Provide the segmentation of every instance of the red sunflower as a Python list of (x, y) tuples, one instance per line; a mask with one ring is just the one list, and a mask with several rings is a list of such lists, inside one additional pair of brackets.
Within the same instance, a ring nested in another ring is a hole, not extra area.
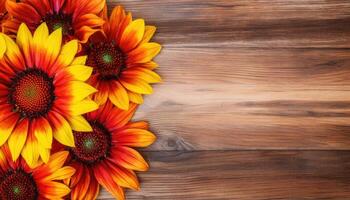
[(48, 26), (49, 30), (51, 32), (61, 27), (65, 42), (73, 39), (77, 39), (84, 44), (92, 34), (100, 30), (104, 20), (99, 17), (105, 6), (105, 0), (23, 0), (20, 2), (7, 1), (6, 6), (11, 18), (4, 23), (4, 29), (6, 33), (16, 33), (20, 24), (24, 23), (33, 31), (41, 24), (45, 21)]
[(53, 154), (47, 164), (40, 164), (31, 169), (21, 158), (15, 162), (12, 161), (10, 153), (7, 147), (5, 146), (0, 149), (0, 199), (5, 200), (46, 200), (61, 199), (68, 194), (70, 191), (69, 187), (62, 183), (62, 180), (69, 178), (75, 173), (75, 168), (68, 166), (62, 167), (69, 153), (64, 151)]
[(145, 122), (129, 122), (136, 109), (136, 105), (132, 103), (128, 111), (117, 109), (109, 101), (97, 110), (87, 114), (86, 117), (93, 128), (93, 132), (88, 133), (74, 132), (75, 142), (75, 147), (69, 148), (72, 156), (71, 157), (70, 165), (74, 167), (77, 171), (75, 175), (70, 180), (66, 180), (72, 190), (71, 195), (71, 199), (95, 200), (99, 192), (99, 185), (101, 185), (110, 192), (119, 200), (124, 199), (124, 193), (123, 188), (139, 189), (139, 183), (133, 170), (140, 171), (147, 171), (148, 165), (141, 155), (131, 147), (146, 147), (153, 143), (156, 138), (151, 132), (147, 131), (149, 125)]
[(114, 8), (109, 19), (104, 15), (106, 22), (103, 27), (103, 33), (98, 32), (93, 35), (85, 46), (84, 50), (88, 56), (87, 65), (94, 68), (93, 74), (90, 80), (91, 84), (98, 89), (98, 93), (94, 96), (94, 100), (100, 104), (104, 104), (109, 99), (113, 104), (122, 109), (127, 110), (129, 106), (129, 101), (138, 104), (143, 102), (142, 94), (152, 94), (152, 88), (149, 83), (156, 83), (161, 81), (160, 76), (152, 70), (157, 67), (157, 64), (151, 60), (161, 51), (161, 47), (158, 43), (149, 42), (157, 29), (153, 26), (146, 26), (143, 19), (138, 19), (133, 21), (130, 13), (126, 14), (121, 6)]

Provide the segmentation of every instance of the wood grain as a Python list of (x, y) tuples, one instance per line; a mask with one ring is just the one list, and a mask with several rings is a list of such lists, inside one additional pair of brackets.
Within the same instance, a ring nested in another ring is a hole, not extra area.
[[(128, 192), (128, 199), (172, 200), (179, 199), (189, 200), (264, 199), (350, 199), (350, 178), (349, 174), (350, 158), (350, 2), (346, 0), (201, 0), (161, 0), (108, 0), (109, 9), (120, 4), (133, 13), (133, 18), (144, 18), (147, 23), (159, 27), (154, 40), (162, 44), (164, 48), (156, 60), (160, 66), (157, 71), (165, 81), (154, 86), (155, 94), (145, 97), (145, 104), (139, 108), (134, 120), (149, 120), (152, 130), (158, 137), (157, 143), (143, 151), (150, 162), (151, 170), (146, 173), (140, 173), (142, 188), (142, 192)], [(106, 191), (102, 190), (99, 200), (113, 199)]]
[[(337, 199), (342, 200), (347, 199), (350, 195), (350, 156), (349, 152), (304, 151), (206, 151), (188, 153), (178, 152), (148, 152), (147, 156), (151, 162), (152, 167), (149, 172), (139, 174), (143, 183), (141, 192), (128, 192), (128, 199), (137, 200), (141, 199), (148, 200), (176, 200), (180, 199), (189, 200), (220, 200), (243, 199), (255, 200), (288, 199)], [(111, 200), (110, 196), (103, 191), (99, 199), (104, 200)]]

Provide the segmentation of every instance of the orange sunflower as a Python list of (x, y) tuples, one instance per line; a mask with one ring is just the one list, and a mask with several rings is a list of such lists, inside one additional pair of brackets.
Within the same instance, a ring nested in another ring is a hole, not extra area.
[(148, 165), (141, 155), (135, 150), (129, 147), (146, 147), (153, 143), (156, 138), (151, 132), (147, 131), (149, 125), (145, 122), (129, 122), (136, 109), (136, 104), (131, 104), (130, 109), (127, 111), (116, 108), (109, 101), (95, 111), (87, 114), (86, 117), (93, 128), (93, 132), (88, 133), (74, 132), (75, 142), (75, 147), (70, 148), (71, 156), (70, 165), (77, 170), (76, 174), (70, 179), (65, 182), (72, 188), (71, 199), (95, 200), (99, 192), (99, 185), (101, 185), (110, 192), (119, 200), (124, 199), (124, 193), (123, 188), (139, 189), (139, 183), (133, 170), (140, 171), (147, 171)]
[(89, 82), (99, 90), (94, 96), (94, 100), (100, 104), (104, 104), (108, 99), (116, 106), (124, 110), (129, 109), (129, 101), (138, 104), (143, 102), (142, 94), (152, 94), (152, 88), (149, 83), (161, 82), (161, 78), (158, 74), (152, 71), (158, 65), (151, 60), (160, 52), (161, 47), (158, 43), (149, 42), (157, 29), (153, 26), (145, 26), (144, 19), (138, 19), (133, 21), (130, 13), (126, 14), (121, 6), (114, 8), (109, 19), (104, 15), (106, 22), (103, 27), (103, 32), (98, 32), (93, 35), (85, 46), (84, 51), (88, 56), (87, 65), (94, 68), (93, 74)]
[(92, 72), (92, 68), (84, 65), (87, 56), (75, 57), (78, 47), (78, 40), (73, 40), (62, 46), (62, 30), (58, 29), (49, 35), (49, 29), (44, 22), (35, 32), (33, 36), (26, 25), (22, 24), (19, 28), (16, 41), (3, 34), (0, 35), (0, 144), (1, 147), (7, 140), (13, 160), (16, 160), (21, 154), (31, 168), (39, 159), (39, 155), (44, 162), (48, 162), (50, 154), (51, 145), (53, 137), (62, 144), (69, 146), (74, 146), (74, 139), (72, 130), (83, 131), (92, 131), (91, 127), (81, 115), (96, 109), (98, 105), (87, 97), (96, 91), (93, 87), (83, 82), (88, 79)]
[(66, 151), (59, 152), (52, 155), (47, 164), (39, 164), (32, 169), (21, 159), (17, 160), (16, 162), (12, 161), (8, 148), (4, 147), (0, 148), (0, 199), (5, 200), (44, 200), (61, 199), (68, 194), (69, 194), (70, 190), (66, 185), (59, 181), (69, 178), (75, 173), (75, 168), (67, 166), (62, 167), (69, 153)]
[(86, 42), (93, 33), (100, 30), (104, 20), (99, 17), (105, 5), (105, 0), (23, 0), (17, 3), (7, 0), (6, 7), (9, 13), (12, 18), (8, 20), (4, 23), (4, 30), (8, 33), (16, 33), (20, 24), (22, 23), (26, 23), (30, 30), (34, 31), (41, 23), (46, 22), (50, 32), (52, 32), (61, 27), (64, 37), (64, 41), (68, 41), (72, 39), (77, 39), (82, 43)]

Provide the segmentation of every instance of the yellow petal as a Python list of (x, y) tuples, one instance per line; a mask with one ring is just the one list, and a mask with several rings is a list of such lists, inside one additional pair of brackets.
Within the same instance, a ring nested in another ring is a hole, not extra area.
[(1, 32), (0, 39), (0, 59), (3, 58), (4, 55), (6, 51), (6, 47), (7, 48), (5, 40), (3, 35)]
[(20, 122), (19, 123), (14, 130), (11, 135), (8, 141), (9, 148), (12, 156), (13, 161), (16, 161), (18, 158), (21, 152), (26, 141), (28, 130), (29, 121), (28, 120), (24, 120)]
[(0, 146), (1, 146), (6, 142), (13, 130), (16, 124), (19, 117), (15, 114), (12, 115), (0, 122)]
[(38, 148), (39, 146), (38, 150), (39, 148), (39, 154), (41, 158), (44, 163), (48, 163), (50, 156), (50, 149), (46, 148), (42, 147), (44, 146), (39, 145)]
[(58, 61), (59, 62), (64, 66), (69, 66), (73, 61), (76, 54), (78, 50), (78, 41), (76, 40), (72, 40), (67, 43), (63, 45), (62, 49), (59, 56)]
[(7, 47), (6, 52), (5, 54), (8, 59), (8, 60), (12, 66), (20, 70), (22, 70), (23, 69), (25, 64), (24, 59), (20, 50), (18, 46), (13, 39), (8, 36), (4, 36), (4, 37), (6, 44)]
[(127, 26), (122, 35), (120, 42), (120, 46), (124, 52), (128, 52), (136, 47), (141, 41), (143, 37), (145, 30), (145, 23), (143, 19), (138, 19), (134, 21), (133, 21)]
[(39, 154), (38, 143), (34, 137), (33, 135), (29, 134), (26, 142), (24, 146), (21, 154), (24, 159), (28, 165), (32, 168), (36, 166), (37, 163), (39, 158)]
[(74, 78), (75, 79), (81, 81), (85, 81), (89, 79), (92, 73), (93, 69), (94, 68), (83, 65), (73, 65), (66, 68), (66, 69)]
[(69, 83), (71, 88), (71, 92), (73, 97), (72, 101), (75, 103), (80, 101), (84, 99), (90, 95), (98, 91), (95, 88), (88, 84), (80, 81), (72, 81)]
[(33, 123), (35, 128), (34, 130), (34, 134), (40, 145), (44, 147), (50, 149), (52, 145), (52, 137), (53, 139), (52, 129), (49, 123), (46, 119), (36, 119)]
[(74, 58), (74, 59), (71, 64), (72, 65), (85, 65), (87, 58), (87, 56), (81, 56)]
[(143, 104), (143, 98), (141, 94), (139, 94), (128, 91), (129, 98), (131, 102), (138, 104)]
[(72, 116), (68, 118), (68, 120), (71, 126), (74, 131), (85, 132), (92, 132), (92, 128), (87, 120), (83, 117), (79, 115), (77, 116)]
[(70, 125), (66, 120), (65, 118), (58, 114), (56, 114), (54, 118), (56, 119), (52, 119), (50, 120), (54, 120), (55, 127), (54, 130), (53, 135), (56, 140), (62, 144), (68, 146), (73, 147), (75, 146), (73, 133)]
[(44, 21), (35, 31), (33, 37), (33, 42), (35, 46), (39, 47), (43, 47), (47, 45), (46, 41), (47, 41), (49, 35), (49, 31), (47, 26), (45, 22)]
[(150, 41), (156, 31), (156, 27), (154, 26), (147, 26), (145, 27), (145, 31), (142, 41), (139, 43), (146, 43)]
[(44, 180), (61, 180), (69, 178), (74, 174), (76, 170), (72, 167), (68, 166), (64, 166), (66, 167), (63, 167), (55, 171), (50, 175), (44, 178)]
[(129, 97), (124, 87), (117, 81), (115, 81), (113, 87), (110, 88), (109, 93), (109, 98), (113, 104), (117, 106), (119, 108), (123, 110), (128, 110), (129, 108)]
[(55, 62), (61, 50), (62, 40), (62, 29), (60, 28), (56, 30), (51, 34), (50, 34), (47, 40), (46, 55), (45, 60), (47, 61), (46, 63), (54, 64), (52, 63)]
[(76, 104), (71, 105), (70, 109), (71, 113), (71, 115), (75, 116), (84, 114), (95, 110), (98, 109), (98, 105), (97, 103), (93, 101), (88, 99), (84, 99), (84, 100)]
[(30, 46), (32, 42), (32, 35), (29, 29), (26, 25), (27, 24), (22, 23), (19, 28), (18, 32), (17, 33), (16, 41), (18, 45), (22, 50), (23, 52), (28, 65), (32, 65), (31, 60), (30, 50)]
[(67, 151), (59, 151), (61, 152), (54, 153), (54, 154), (50, 156), (49, 162), (47, 164), (47, 168), (51, 170), (50, 172), (53, 173), (63, 166), (69, 154), (69, 152)]

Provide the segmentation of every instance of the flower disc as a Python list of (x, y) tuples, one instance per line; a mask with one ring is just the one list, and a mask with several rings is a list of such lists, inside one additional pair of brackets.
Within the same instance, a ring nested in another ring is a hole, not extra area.
[(37, 187), (33, 179), (30, 174), (28, 174), (21, 170), (17, 170), (15, 171), (9, 172), (0, 182), (0, 195), (1, 199), (8, 200), (36, 200), (38, 195)]
[(76, 147), (71, 149), (72, 152), (76, 159), (84, 163), (89, 164), (93, 164), (97, 162), (106, 158), (109, 153), (111, 142), (110, 135), (106, 128), (97, 122), (92, 122), (94, 123), (90, 123), (93, 129), (93, 132), (85, 133), (87, 132), (74, 132), (75, 142)]
[(54, 86), (51, 78), (44, 72), (38, 69), (28, 69), (18, 74), (12, 81), (10, 88), (9, 98), (9, 102), (13, 105), (14, 109), (21, 113), (21, 115), (25, 117), (34, 118), (45, 115), (50, 109), (55, 98), (54, 91)]
[(99, 74), (102, 79), (116, 79), (118, 78), (120, 73), (125, 67), (125, 56), (123, 52), (113, 43), (108, 42), (100, 42), (102, 43), (93, 44), (91, 48), (90, 49), (90, 53), (88, 57), (87, 64), (94, 67), (94, 72)]

